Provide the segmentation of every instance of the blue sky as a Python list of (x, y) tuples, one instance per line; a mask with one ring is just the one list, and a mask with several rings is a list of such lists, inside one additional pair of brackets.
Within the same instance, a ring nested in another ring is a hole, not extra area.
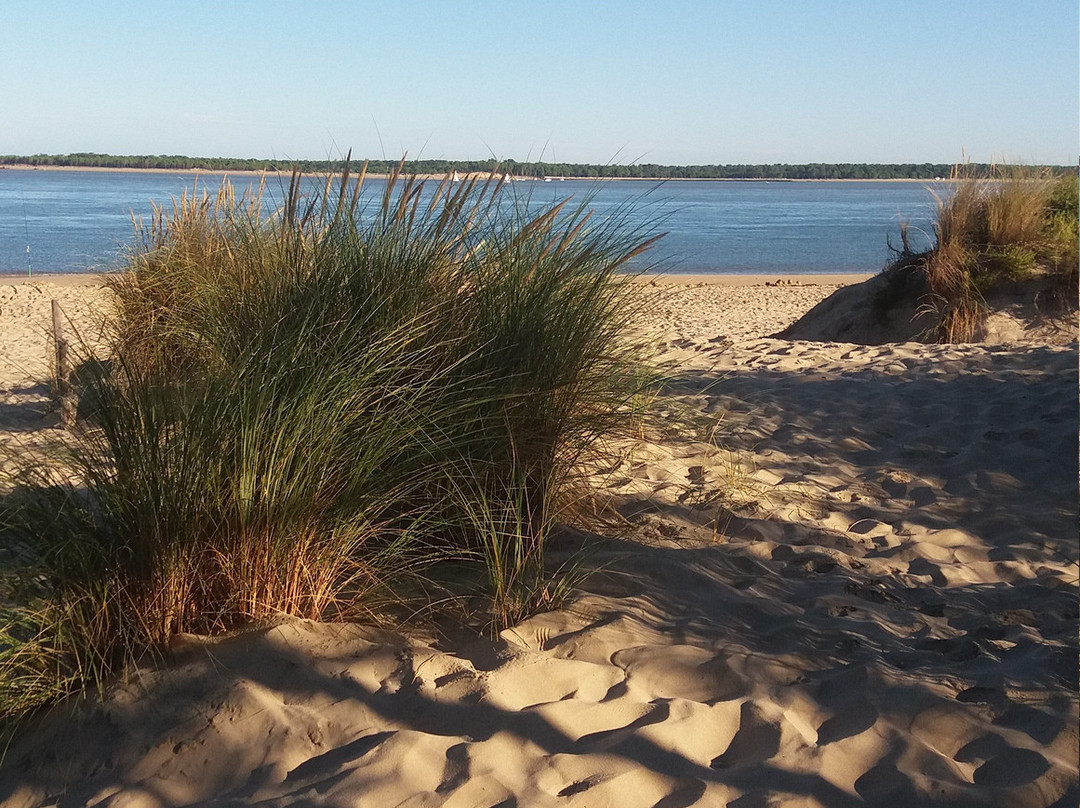
[(63, 153), (75, 151), (323, 159), (351, 149), (357, 157), (502, 158), (609, 163), (954, 162), (965, 152), (976, 161), (1076, 163), (1080, 147), (1080, 14), (1076, 0), (955, 1), (925, 0), (721, 0), (469, 2), (297, 2), (146, 2), (3, 0), (0, 28), (0, 153)]

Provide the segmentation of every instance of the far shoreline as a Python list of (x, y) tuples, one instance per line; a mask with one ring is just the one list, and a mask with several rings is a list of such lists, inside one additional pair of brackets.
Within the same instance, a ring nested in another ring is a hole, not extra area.
[[(552, 176), (547, 178), (523, 177), (511, 177), (512, 182), (544, 182), (575, 181), (598, 182), (685, 182), (700, 183), (704, 182), (803, 183), (826, 182), (849, 183), (917, 183), (950, 182), (949, 178), (806, 178), (662, 177), (602, 177)], [(21, 164), (0, 164), (0, 171), (44, 171), (78, 173), (127, 173), (228, 176), (290, 176), (293, 170), (241, 169), (220, 170), (216, 169), (186, 168), (182, 169), (92, 166), (41, 166)], [(456, 172), (461, 179), (498, 180), (502, 175), (483, 172)], [(406, 174), (425, 180), (441, 180), (455, 172), (437, 173)], [(371, 179), (389, 179), (389, 174), (368, 172), (365, 176)], [(353, 176), (358, 176), (360, 163), (351, 163)], [(329, 172), (300, 172), (312, 176), (324, 176)]]
[[(862, 282), (878, 273), (824, 273), (802, 274), (795, 273), (749, 274), (674, 274), (645, 274), (633, 276), (635, 282), (657, 286), (844, 286)], [(12, 274), (0, 274), (0, 285), (27, 285), (35, 283), (47, 283), (59, 286), (101, 286), (108, 276), (121, 273), (60, 273), (36, 272), (32, 276)]]

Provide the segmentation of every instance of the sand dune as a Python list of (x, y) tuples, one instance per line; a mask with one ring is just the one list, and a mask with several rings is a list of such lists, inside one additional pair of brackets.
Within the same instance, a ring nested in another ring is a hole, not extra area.
[[(660, 345), (672, 368), (662, 404), (671, 414), (666, 429), (637, 443), (601, 478), (611, 531), (563, 536), (564, 553), (585, 546), (602, 566), (565, 611), (538, 615), (492, 639), (399, 634), (366, 627), (294, 621), (220, 642), (183, 637), (168, 668), (141, 671), (98, 706), (58, 715), (10, 751), (0, 775), (2, 805), (188, 805), (557, 806), (1076, 806), (1078, 789), (1077, 608), (1078, 357), (1076, 343), (927, 346), (794, 342), (768, 338), (829, 294), (835, 286), (677, 286), (641, 323), (640, 335)], [(1, 417), (8, 436), (49, 431), (35, 387), (42, 377), (42, 298), (71, 291), (41, 286), (40, 293), (0, 286)], [(98, 297), (84, 289), (69, 303), (90, 323)]]

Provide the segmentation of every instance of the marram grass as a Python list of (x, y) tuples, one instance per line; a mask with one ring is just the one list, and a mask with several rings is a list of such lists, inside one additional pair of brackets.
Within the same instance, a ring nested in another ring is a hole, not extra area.
[(1078, 176), (1074, 173), (1061, 177), (1015, 167), (986, 179), (969, 176), (961, 166), (954, 171), (949, 194), (937, 197), (934, 247), (918, 254), (908, 249), (906, 232), (902, 232), (904, 247), (892, 269), (919, 276), (927, 307), (934, 312), (936, 325), (929, 336), (939, 342), (963, 342), (978, 339), (983, 331), (989, 310), (986, 297), (1035, 281), (1038, 288), (1047, 290), (1045, 299), (1037, 301), (1047, 315), (1076, 311), (1078, 283)]
[(392, 590), (396, 574), (433, 557), (482, 559), (496, 627), (555, 603), (566, 587), (545, 578), (544, 543), (553, 525), (574, 511), (590, 467), (633, 423), (653, 378), (623, 332), (641, 301), (637, 285), (618, 272), (651, 242), (617, 218), (594, 222), (584, 204), (533, 209), (495, 183), (441, 183), (435, 188), (395, 174), (378, 202), (368, 202), (348, 168), (318, 187), (295, 175), (278, 211), (266, 215), (261, 191), (238, 199), (227, 185), (216, 196), (187, 194), (140, 224), (127, 269), (108, 281), (116, 302), (109, 356), (86, 364), (82, 429), (58, 484), (45, 457), (20, 480), (19, 494), (0, 503), (0, 534), (22, 553), (0, 636), (0, 710), (16, 718), (163, 650), (178, 632), (211, 633), (287, 615), (318, 619), (356, 617), (375, 594)]

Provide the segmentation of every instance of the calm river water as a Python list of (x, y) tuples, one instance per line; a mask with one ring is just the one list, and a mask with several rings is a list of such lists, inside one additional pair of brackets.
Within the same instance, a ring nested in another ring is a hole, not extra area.
[[(658, 271), (677, 273), (842, 273), (878, 271), (889, 261), (888, 241), (899, 246), (899, 221), (911, 221), (912, 231), (927, 246), (935, 204), (930, 188), (919, 182), (756, 182), (708, 181), (659, 183), (643, 181), (567, 181), (511, 183), (511, 195), (531, 197), (531, 204), (547, 204), (569, 196), (586, 201), (601, 215), (631, 208), (631, 221), (667, 234), (645, 260)], [(152, 200), (164, 205), (196, 181), (193, 174), (27, 170), (1, 170), (0, 175), (0, 273), (50, 272), (101, 271), (117, 267), (133, 237), (131, 213), (149, 218)], [(199, 174), (197, 186), (213, 192), (221, 185), (222, 174)], [(268, 181), (269, 196), (280, 201), (287, 178)], [(365, 193), (376, 201), (385, 185), (377, 180), (367, 182)], [(256, 181), (249, 175), (236, 175), (230, 179), (239, 192)]]

